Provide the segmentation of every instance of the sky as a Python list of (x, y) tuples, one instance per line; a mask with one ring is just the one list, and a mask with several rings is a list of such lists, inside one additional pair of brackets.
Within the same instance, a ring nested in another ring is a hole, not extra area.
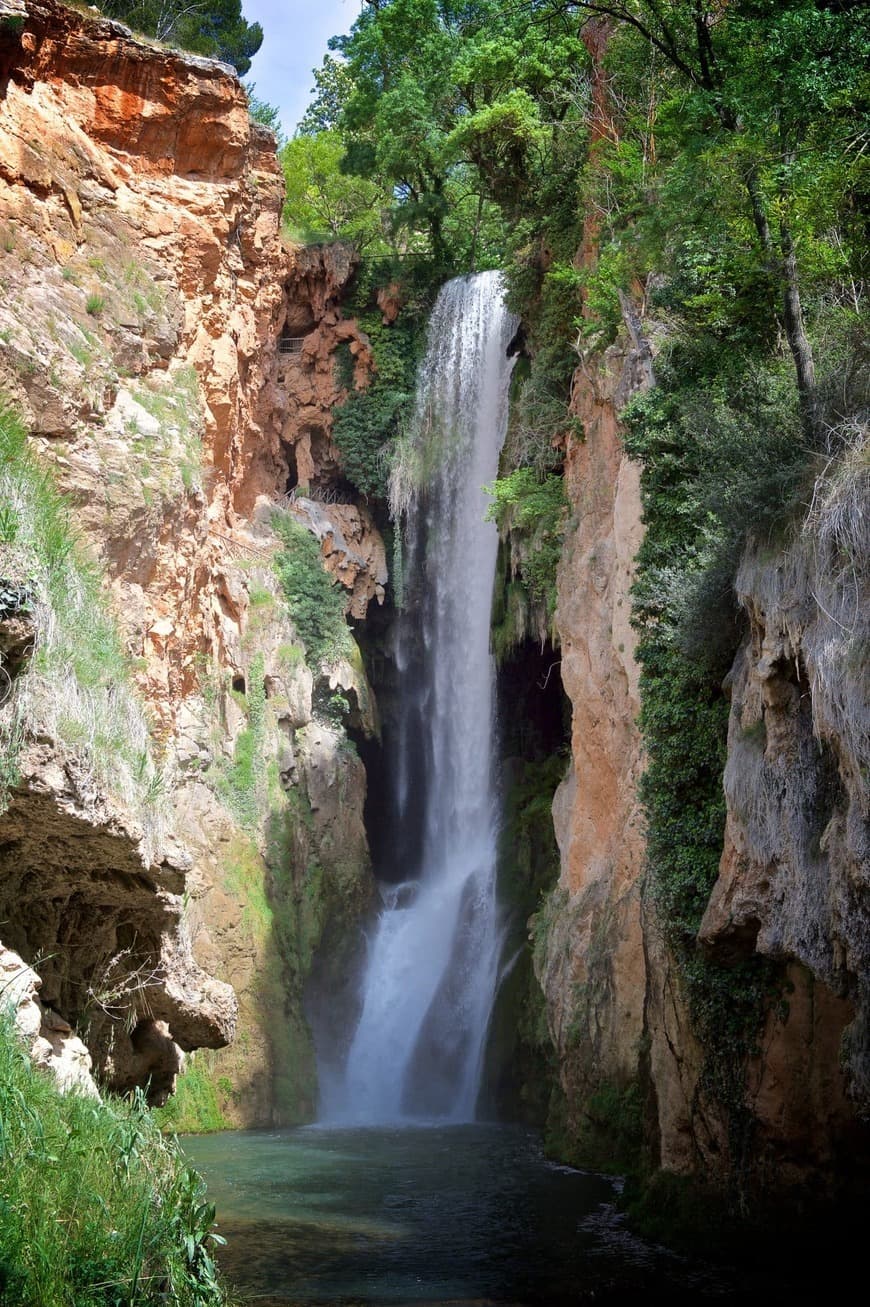
[(283, 130), (290, 137), (309, 104), (314, 83), (312, 70), (320, 65), (327, 50), (328, 39), (333, 35), (346, 33), (360, 12), (361, 0), (242, 0), (242, 13), (248, 22), (261, 22), (264, 32), (263, 45), (253, 60), (246, 82), (255, 84), (256, 97), (280, 108)]

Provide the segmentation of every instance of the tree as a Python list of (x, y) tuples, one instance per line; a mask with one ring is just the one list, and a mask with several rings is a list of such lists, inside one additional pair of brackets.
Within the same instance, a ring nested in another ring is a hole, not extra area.
[(564, 21), (558, 33), (543, 33), (522, 14), (510, 15), (494, 0), (380, 0), (367, 4), (349, 35), (330, 42), (344, 56), (352, 87), (344, 102), (338, 125), (347, 145), (344, 169), (365, 176), (381, 178), (395, 190), (394, 221), (409, 231), (427, 231), (435, 261), (450, 267), (452, 254), (445, 232), (451, 210), (451, 189), (466, 199), (473, 194), (479, 217), (474, 230), (482, 230), (486, 201), (497, 200), (504, 206), (521, 207), (524, 179), (540, 172), (552, 135), (549, 115), (565, 111), (564, 87), (574, 80), (577, 61), (585, 58), (580, 42)]
[(337, 132), (331, 130), (297, 135), (282, 148), (280, 157), (286, 180), (285, 222), (291, 233), (309, 242), (341, 238), (352, 240), (360, 250), (385, 249), (382, 215), (389, 209), (392, 196), (373, 180), (342, 173), (340, 166), (345, 147)]
[(315, 83), (313, 99), (298, 127), (299, 134), (314, 135), (321, 131), (337, 129), (343, 111), (353, 89), (353, 80), (344, 62), (329, 54), (324, 57), (321, 67), (313, 71)]
[(242, 16), (241, 0), (101, 0), (101, 9), (109, 16), (127, 23), (136, 30), (181, 48), (230, 63), (242, 77), (249, 71), (252, 58), (262, 44), (263, 32), (259, 23), (249, 24)]
[(685, 116), (708, 117), (710, 134), (717, 128), (731, 136), (764, 266), (779, 288), (779, 319), (792, 355), (805, 435), (817, 439), (815, 364), (802, 307), (799, 247), (808, 189), (817, 193), (820, 185), (830, 193), (837, 184), (848, 188), (850, 115), (861, 99), (860, 82), (870, 48), (867, 13), (851, 0), (745, 0), (712, 9), (702, 0), (544, 0), (529, 7), (536, 23), (544, 24), (559, 16), (583, 14), (606, 19), (637, 34), (682, 80), (695, 99)]

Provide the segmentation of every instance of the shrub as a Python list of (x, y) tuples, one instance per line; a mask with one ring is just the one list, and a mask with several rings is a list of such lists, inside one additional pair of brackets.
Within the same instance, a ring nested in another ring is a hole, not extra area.
[(289, 514), (276, 512), (273, 516), (273, 527), (283, 546), (275, 561), (275, 568), (297, 632), (305, 646), (308, 663), (315, 669), (339, 658), (350, 651), (349, 633), (344, 619), (345, 601), (342, 589), (324, 569), (318, 543), (310, 533)]
[(352, 370), (348, 365), (349, 355), (338, 354), (337, 365), (338, 382), (350, 390), (347, 400), (335, 413), (332, 434), (341, 455), (343, 472), (364, 496), (382, 500), (388, 499), (388, 478), (395, 451), (401, 440), (403, 427), (410, 414), (415, 394), (417, 366), (423, 341), (420, 322), (407, 310), (398, 322), (388, 327), (383, 326), (380, 313), (362, 312), (357, 316), (373, 347), (376, 370), (368, 388), (363, 391), (352, 391)]
[(105, 299), (103, 295), (97, 292), (93, 292), (87, 296), (85, 307), (87, 314), (94, 316), (98, 316), (103, 310), (105, 306)]
[(164, 1139), (140, 1095), (128, 1102), (61, 1094), (50, 1078), (32, 1066), (7, 1015), (0, 1016), (0, 1299), (6, 1307), (111, 1307), (148, 1307), (170, 1301), (180, 1307), (217, 1307), (226, 1301), (212, 1257), (212, 1246), (222, 1240), (213, 1232), (214, 1208), (206, 1201), (203, 1180), (185, 1164), (174, 1142)]

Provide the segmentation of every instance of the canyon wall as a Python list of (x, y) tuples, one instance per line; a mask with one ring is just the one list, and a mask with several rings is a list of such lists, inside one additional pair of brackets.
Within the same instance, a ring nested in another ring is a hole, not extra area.
[(644, 852), (643, 826), (636, 789), (643, 761), (637, 718), (639, 707), (638, 670), (633, 657), (636, 640), (630, 621), (633, 561), (641, 535), (639, 473), (621, 448), (617, 416), (634, 392), (652, 383), (651, 350), (632, 314), (631, 327), (603, 357), (593, 355), (575, 374), (572, 409), (583, 428), (584, 439), (569, 438), (564, 472), (571, 514), (559, 569), (556, 622), (560, 638), (562, 683), (572, 705), (571, 763), (552, 804), (560, 852), (561, 876), (545, 910), (550, 929), (538, 968), (568, 1107), (567, 1135), (582, 1140), (590, 1131), (589, 1102), (602, 1089), (624, 1091), (636, 1078), (643, 1027), (644, 953), (641, 920), (641, 884)]
[[(868, 567), (864, 509), (848, 511), (846, 478), (819, 484), (814, 508), (795, 541), (776, 549), (749, 542), (735, 584), (745, 633), (724, 687), (731, 701), (724, 783), (727, 813), (720, 869), (699, 930), (697, 954), (728, 971), (751, 958), (767, 958), (773, 967), (753, 1046), (740, 1069), (740, 1103), (718, 1093), (707, 1043), (692, 1018), (683, 965), (674, 954), (648, 873), (637, 785), (644, 763), (637, 717), (640, 705), (629, 594), (642, 527), (638, 469), (622, 451), (619, 414), (630, 398), (652, 381), (652, 358), (639, 317), (627, 305), (618, 343), (584, 361), (575, 375), (572, 408), (583, 421), (583, 439), (569, 439), (565, 472), (571, 512), (560, 569), (557, 622), (561, 639), (563, 684), (572, 704), (572, 760), (552, 806), (561, 855), (561, 878), (541, 911), (547, 934), (537, 965), (567, 1104), (567, 1133), (559, 1139), (575, 1157), (597, 1160), (619, 1154), (629, 1117), (636, 1149), (644, 1136), (650, 1164), (767, 1201), (812, 1179), (817, 1199), (861, 1183), (867, 1157), (867, 868), (870, 864), (866, 639)], [(735, 1107), (742, 1135), (735, 1138)]]
[[(72, 507), (85, 550), (103, 573), (135, 681), (150, 715), (160, 820), (152, 831), (112, 790), (111, 775), (96, 785), (79, 741), (55, 723), (31, 723), (18, 781), (0, 821), (2, 935), (42, 976), (45, 1008), (82, 1031), (101, 1082), (120, 1087), (150, 1080), (154, 1101), (164, 1101), (187, 1052), (201, 1047), (173, 1105), (175, 1123), (252, 1124), (309, 1118), (315, 1108), (313, 1055), (301, 994), (322, 932), (351, 931), (372, 890), (362, 816), (366, 777), (341, 725), (317, 714), (318, 667), (310, 668), (271, 565), (279, 546), (270, 524), (277, 503), (314, 532), (357, 620), (385, 593), (384, 547), (365, 509), (351, 503), (286, 503), (287, 490), (323, 481), (336, 462), (327, 435), (338, 391), (330, 353), (346, 341), (365, 385), (366, 339), (342, 315), (337, 300), (354, 267), (349, 247), (302, 251), (279, 235), (283, 185), (272, 136), (250, 120), (245, 93), (231, 68), (136, 39), (123, 26), (42, 0), (4, 0), (0, 13), (0, 388), (21, 414), (36, 450)], [(350, 658), (331, 671), (331, 690), (346, 697), (361, 734), (377, 729), (360, 664)], [(6, 612), (0, 650), (23, 685), (33, 644)], [(0, 545), (0, 574), (26, 585), (10, 546)]]

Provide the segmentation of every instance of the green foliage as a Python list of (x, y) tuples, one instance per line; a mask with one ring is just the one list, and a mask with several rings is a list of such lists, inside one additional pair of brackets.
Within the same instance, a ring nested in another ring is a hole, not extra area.
[(221, 1088), (220, 1083), (215, 1083), (208, 1062), (215, 1056), (206, 1049), (188, 1056), (187, 1065), (177, 1081), (175, 1090), (164, 1106), (154, 1111), (152, 1115), (157, 1127), (167, 1133), (211, 1133), (228, 1128), (229, 1124), (222, 1110), (220, 1099), (231, 1096), (232, 1086)]
[(286, 144), (286, 138), (281, 126), (280, 108), (263, 100), (256, 95), (256, 84), (252, 82), (245, 82), (244, 86), (248, 97), (248, 109), (250, 117), (253, 122), (265, 127), (272, 132), (275, 137), (277, 145), (281, 148)]
[(243, 76), (249, 71), (251, 60), (262, 44), (263, 32), (259, 23), (249, 23), (242, 17), (242, 0), (203, 0), (199, 3), (192, 3), (188, 0), (101, 0), (100, 9), (109, 16), (123, 21), (138, 31), (185, 50), (229, 63)]
[(350, 652), (350, 638), (344, 617), (345, 602), (342, 589), (324, 569), (317, 540), (290, 514), (277, 513), (273, 514), (273, 528), (282, 543), (282, 549), (275, 559), (275, 570), (289, 608), (296, 631), (304, 643), (308, 662), (315, 670)]
[(376, 181), (344, 174), (340, 167), (344, 146), (338, 132), (330, 130), (312, 134), (299, 134), (286, 143), (280, 153), (286, 186), (283, 222), (291, 237), (310, 243), (340, 239), (352, 240), (360, 251), (379, 253), (388, 251), (382, 218), (391, 203), (388, 191)]
[(324, 74), (314, 121), (338, 125), (347, 146), (344, 167), (357, 175), (380, 179), (392, 196), (392, 225), (398, 237), (414, 246), (424, 239), (437, 265), (461, 270), (490, 265), (505, 240), (498, 205), (507, 198), (516, 205), (540, 171), (545, 171), (554, 134), (551, 122), (564, 111), (564, 94), (583, 49), (575, 33), (557, 22), (545, 34), (520, 13), (487, 0), (457, 7), (442, 0), (396, 0), (364, 9), (349, 35), (330, 42), (347, 60), (343, 84)]
[(584, 1103), (583, 1121), (579, 1132), (570, 1132), (566, 1118), (557, 1111), (548, 1122), (547, 1150), (562, 1158), (570, 1158), (574, 1165), (611, 1171), (617, 1169), (630, 1175), (636, 1172), (643, 1153), (643, 1120), (641, 1088), (635, 1080), (622, 1084), (606, 1081)]
[(244, 829), (257, 828), (264, 805), (264, 784), (265, 776), (263, 752), (265, 717), (264, 655), (258, 652), (252, 660), (246, 679), (247, 693), (240, 698), (247, 714), (247, 725), (237, 734), (232, 763), (225, 769), (218, 782), (219, 791), (233, 814)]
[(105, 307), (105, 298), (102, 294), (94, 292), (88, 295), (86, 300), (85, 307), (87, 314), (98, 317)]
[[(368, 388), (362, 391), (350, 391), (347, 399), (334, 415), (332, 437), (341, 454), (343, 472), (365, 497), (385, 501), (388, 496), (388, 479), (393, 458), (412, 408), (418, 363), (423, 344), (422, 326), (414, 313), (403, 314), (398, 323), (384, 327), (380, 313), (364, 310), (357, 315), (357, 320), (371, 342), (376, 370)], [(338, 376), (342, 382), (350, 382), (350, 376), (346, 370)], [(340, 356), (338, 367), (344, 366)]]
[(727, 1108), (733, 1164), (739, 1169), (751, 1145), (751, 1116), (745, 1103), (744, 1074), (776, 978), (771, 965), (755, 955), (729, 967), (700, 957), (695, 948), (696, 934), (719, 868), (725, 821), (723, 784), (729, 704), (721, 686), (741, 635), (730, 586), (748, 516), (759, 533), (783, 528), (807, 465), (794, 386), (781, 384), (781, 367), (733, 352), (726, 360), (713, 336), (676, 343), (660, 365), (657, 389), (635, 401), (626, 415), (626, 448), (642, 465), (641, 487), (647, 531), (639, 552), (632, 621), (640, 633), (638, 656), (642, 668), (640, 721), (648, 761), (639, 790), (646, 814), (649, 892), (681, 973), (695, 1027), (705, 1049), (704, 1088)]
[[(148, 728), (140, 705), (130, 686), (130, 669), (105, 598), (98, 569), (87, 558), (74, 526), (72, 510), (28, 445), (26, 429), (11, 409), (0, 404), (0, 502), (4, 503), (8, 522), (16, 521), (14, 543), (0, 545), (0, 550), (9, 550), (8, 561), (3, 556), (0, 573), (27, 583), (35, 626), (35, 649), (26, 672), (18, 677), (4, 712), (2, 739), (3, 775), (7, 786), (15, 781), (17, 752), (26, 735), (35, 730), (66, 745), (85, 777), (89, 774), (141, 815), (148, 840), (153, 839), (162, 820), (162, 776), (153, 762)], [(8, 791), (0, 790), (0, 804)]]
[(344, 61), (327, 53), (319, 69), (314, 70), (315, 87), (313, 88), (315, 96), (298, 126), (299, 134), (313, 135), (337, 129), (341, 115), (353, 88), (353, 80)]
[(559, 561), (567, 514), (567, 504), (562, 476), (551, 474), (541, 477), (530, 467), (520, 467), (484, 488), (493, 499), (486, 518), (496, 522), (503, 537), (510, 532), (514, 575), (519, 577), (532, 601), (543, 605), (548, 617), (548, 624), (552, 623), (557, 601), (556, 586), (556, 571)]
[(31, 1065), (6, 1015), (0, 1021), (0, 1297), (7, 1307), (111, 1307), (149, 1307), (170, 1300), (182, 1307), (217, 1307), (225, 1300), (211, 1252), (218, 1238), (213, 1232), (214, 1208), (206, 1201), (203, 1182), (183, 1161), (174, 1143), (164, 1139), (142, 1099), (97, 1101), (76, 1094), (62, 1095), (50, 1079)]

